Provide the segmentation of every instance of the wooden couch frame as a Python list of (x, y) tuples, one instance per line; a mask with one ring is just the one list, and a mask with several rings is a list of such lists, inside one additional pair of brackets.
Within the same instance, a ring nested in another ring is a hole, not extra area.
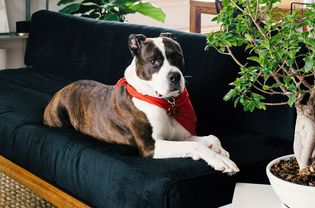
[(19, 183), (30, 189), (39, 195), (47, 201), (59, 208), (88, 208), (91, 207), (84, 203), (79, 200), (47, 182), (21, 167), (15, 164), (2, 156), (0, 156), (0, 172), (3, 173)]

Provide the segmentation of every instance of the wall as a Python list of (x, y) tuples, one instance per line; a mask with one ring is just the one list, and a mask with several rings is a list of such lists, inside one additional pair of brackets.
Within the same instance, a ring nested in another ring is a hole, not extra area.
[(7, 39), (2, 39), (0, 36), (0, 70), (2, 69), (11, 68), (11, 69), (15, 68), (19, 68), (23, 66), (24, 66), (24, 53), (26, 46), (26, 39), (21, 38)]

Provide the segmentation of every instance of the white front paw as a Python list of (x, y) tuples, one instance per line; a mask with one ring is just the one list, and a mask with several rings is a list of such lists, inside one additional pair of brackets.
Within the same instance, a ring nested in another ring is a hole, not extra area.
[(233, 161), (226, 157), (216, 153), (205, 146), (201, 145), (199, 145), (196, 149), (195, 155), (194, 159), (200, 158), (206, 161), (209, 166), (213, 167), (215, 170), (220, 171), (221, 171), (230, 175), (232, 175), (238, 172), (239, 172), (239, 168), (237, 166)]
[(217, 137), (213, 135), (210, 135), (206, 137), (203, 137), (203, 139), (205, 143), (210, 149), (223, 156), (229, 158), (230, 156), (228, 152), (223, 148), (220, 141)]
[[(239, 172), (239, 168), (237, 166), (233, 161), (228, 158), (218, 154), (217, 155), (213, 161), (214, 165), (215, 163), (214, 169), (217, 170), (224, 172), (222, 173), (227, 173), (229, 175), (233, 175)], [(211, 165), (210, 163), (209, 165)]]

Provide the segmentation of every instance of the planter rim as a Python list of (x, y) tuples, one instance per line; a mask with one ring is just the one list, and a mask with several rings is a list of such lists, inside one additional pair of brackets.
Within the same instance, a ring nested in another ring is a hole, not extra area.
[(267, 167), (266, 168), (267, 177), (272, 178), (277, 181), (282, 183), (283, 186), (291, 187), (295, 186), (293, 187), (306, 191), (304, 190), (309, 190), (313, 189), (314, 191), (315, 187), (313, 186), (309, 186), (298, 184), (284, 180), (276, 176), (272, 173), (271, 173), (270, 169), (272, 165), (276, 162), (280, 160), (286, 160), (290, 158), (295, 157), (294, 154), (289, 154), (291, 155), (287, 155), (279, 157), (275, 159), (268, 163)]

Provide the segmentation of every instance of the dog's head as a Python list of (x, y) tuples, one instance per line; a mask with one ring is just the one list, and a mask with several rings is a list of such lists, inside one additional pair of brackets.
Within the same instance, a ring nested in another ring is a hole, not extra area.
[(129, 36), (129, 48), (133, 56), (133, 60), (131, 64), (127, 69), (125, 73), (125, 76), (128, 82), (138, 91), (143, 94), (163, 98), (177, 97), (184, 89), (185, 83), (182, 73), (184, 66), (184, 61), (182, 49), (179, 44), (175, 41), (170, 33), (161, 33), (158, 38), (148, 38), (141, 34), (133, 34)]

